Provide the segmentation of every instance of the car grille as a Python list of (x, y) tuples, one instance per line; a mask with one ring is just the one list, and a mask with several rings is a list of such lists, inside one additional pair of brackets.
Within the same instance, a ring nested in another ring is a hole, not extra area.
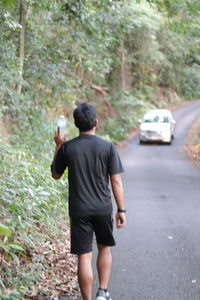
[(149, 135), (158, 135), (158, 132), (156, 131), (147, 130), (146, 133)]

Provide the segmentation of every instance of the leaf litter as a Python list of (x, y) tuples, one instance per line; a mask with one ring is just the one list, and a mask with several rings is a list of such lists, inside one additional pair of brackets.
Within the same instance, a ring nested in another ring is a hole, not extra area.
[(38, 255), (44, 256), (43, 264), (44, 270), (41, 275), (39, 282), (35, 283), (31, 288), (30, 286), (29, 292), (26, 296), (25, 300), (80, 300), (81, 298), (76, 273), (77, 275), (77, 256), (70, 254), (69, 228), (65, 231), (64, 236), (55, 238), (53, 241), (41, 246), (34, 251)]
[(185, 146), (185, 150), (187, 157), (191, 160), (198, 166), (200, 166), (200, 119), (193, 124), (193, 125), (188, 135), (187, 143)]

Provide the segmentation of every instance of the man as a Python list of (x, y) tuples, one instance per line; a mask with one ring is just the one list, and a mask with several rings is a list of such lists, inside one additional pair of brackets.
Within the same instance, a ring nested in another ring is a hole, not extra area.
[(51, 166), (52, 176), (55, 179), (59, 179), (68, 167), (69, 195), (69, 209), (71, 232), (71, 253), (78, 255), (78, 280), (83, 300), (92, 300), (92, 291), (93, 275), (91, 263), (92, 261), (92, 249), (93, 233), (95, 233), (98, 247), (97, 267), (99, 280), (99, 288), (96, 296), (96, 300), (111, 300), (108, 290), (108, 285), (112, 263), (111, 246), (114, 246), (112, 208), (111, 197), (109, 187), (109, 178), (118, 209), (116, 215), (116, 224), (118, 229), (126, 225), (122, 183), (120, 173), (124, 171), (118, 154), (113, 144), (100, 138), (95, 135), (95, 131), (98, 123), (95, 108), (87, 103), (82, 103), (74, 111), (74, 122), (80, 133), (78, 137), (65, 142), (58, 130), (55, 136), (56, 150), (54, 158)]

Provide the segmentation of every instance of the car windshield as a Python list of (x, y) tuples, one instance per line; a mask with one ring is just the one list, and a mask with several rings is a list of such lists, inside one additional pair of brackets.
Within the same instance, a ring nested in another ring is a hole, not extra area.
[(169, 121), (169, 117), (164, 115), (152, 115), (148, 114), (150, 115), (146, 115), (144, 118), (143, 122), (148, 123), (168, 123)]

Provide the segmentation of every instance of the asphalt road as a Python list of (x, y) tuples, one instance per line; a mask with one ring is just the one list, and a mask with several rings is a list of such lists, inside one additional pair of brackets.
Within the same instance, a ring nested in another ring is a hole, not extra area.
[[(183, 146), (186, 141), (187, 134), (192, 124), (200, 115), (200, 100), (173, 112), (176, 120), (177, 120), (175, 138), (172, 145), (160, 145), (156, 144), (146, 145), (139, 145), (138, 136), (128, 146), (119, 152), (126, 171), (123, 176), (123, 180), (127, 213), (127, 226), (123, 229), (115, 231), (117, 246), (113, 248), (113, 268), (109, 288), (113, 300), (200, 300), (200, 169), (191, 163), (184, 155)], [(97, 287), (97, 276), (95, 273), (95, 282), (94, 293)]]

